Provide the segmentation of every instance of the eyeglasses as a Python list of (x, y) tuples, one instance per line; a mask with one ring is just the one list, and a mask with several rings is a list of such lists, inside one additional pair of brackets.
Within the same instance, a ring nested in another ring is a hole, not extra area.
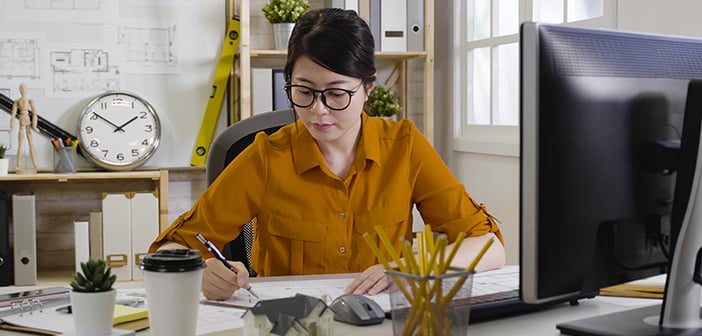
[(362, 81), (358, 86), (351, 90), (338, 88), (329, 88), (322, 90), (316, 90), (303, 85), (285, 85), (284, 88), (286, 91), (289, 99), (294, 106), (305, 108), (312, 106), (315, 102), (317, 98), (317, 94), (320, 94), (322, 103), (328, 108), (332, 110), (338, 111), (346, 109), (351, 103), (352, 96), (356, 93), (363, 83)]

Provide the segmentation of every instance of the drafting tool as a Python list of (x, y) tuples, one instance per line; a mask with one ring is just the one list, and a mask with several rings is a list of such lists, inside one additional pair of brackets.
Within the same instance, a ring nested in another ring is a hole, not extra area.
[(240, 21), (238, 16), (234, 16), (229, 22), (227, 32), (225, 36), (221, 51), (218, 65), (216, 69), (212, 86), (212, 91), (207, 104), (199, 132), (196, 141), (191, 159), (191, 166), (204, 166), (214, 133), (216, 125), (220, 112), (227, 84), (233, 65), (234, 57), (237, 50), (239, 41)]
[[(40, 116), (38, 116), (38, 120), (37, 127), (41, 133), (51, 138), (60, 139), (64, 140), (67, 139), (77, 139), (76, 136), (66, 131)], [(12, 108), (14, 101), (8, 97), (1, 93), (0, 94), (0, 109), (5, 110), (8, 114), (12, 115)], [(81, 149), (77, 147), (77, 153), (82, 156), (83, 154)], [(19, 114), (15, 116), (19, 119)], [(29, 111), (31, 116), (32, 112), (33, 111)]]

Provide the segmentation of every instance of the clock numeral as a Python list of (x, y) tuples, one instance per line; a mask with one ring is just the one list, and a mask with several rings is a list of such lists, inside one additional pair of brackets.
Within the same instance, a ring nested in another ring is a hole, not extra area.
[(140, 116), (140, 119), (147, 119), (147, 112), (145, 111), (141, 111), (139, 112)]
[(124, 159), (125, 158), (123, 153), (118, 153), (116, 156), (116, 157), (119, 161), (123, 161)]
[(99, 141), (95, 140), (91, 140), (90, 143), (90, 147), (91, 147), (95, 148), (99, 146)]
[(145, 131), (148, 132), (152, 132), (153, 130), (153, 125), (149, 124), (145, 125)]
[(84, 129), (87, 134), (92, 134), (94, 132), (94, 128), (93, 130), (92, 126), (86, 126), (85, 129)]
[(105, 110), (106, 109), (108, 108), (108, 103), (106, 102), (100, 102), (100, 105), (101, 109)]
[(139, 150), (137, 149), (132, 149), (131, 152), (132, 156), (135, 157), (139, 155)]
[(149, 143), (148, 139), (144, 139), (141, 143), (141, 145), (145, 145), (143, 146), (149, 145)]
[(107, 157), (107, 156), (109, 152), (109, 150), (101, 150), (104, 154), (103, 153), (103, 158)]
[(92, 114), (91, 112), (89, 119), (92, 120), (96, 120), (98, 119), (98, 115), (97, 114), (93, 112)]

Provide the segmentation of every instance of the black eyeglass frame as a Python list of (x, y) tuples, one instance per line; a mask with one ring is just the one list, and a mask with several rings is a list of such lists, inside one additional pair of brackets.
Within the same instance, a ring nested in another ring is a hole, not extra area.
[[(292, 105), (302, 108), (306, 108), (312, 106), (316, 101), (319, 95), (324, 106), (331, 110), (338, 111), (344, 110), (350, 106), (353, 96), (356, 94), (363, 84), (362, 81), (357, 87), (351, 90), (347, 89), (337, 88), (329, 88), (321, 90), (316, 90), (304, 85), (287, 84), (283, 86), (283, 87), (287, 94), (287, 96)], [(349, 98), (347, 104), (342, 108), (336, 108), (332, 107), (327, 104), (326, 97), (324, 93), (332, 90), (337, 90), (342, 91), (348, 94)], [(294, 102), (291, 95), (291, 88), (295, 87), (299, 87), (304, 88), (308, 90), (313, 93), (313, 99), (309, 104), (305, 105), (301, 105)]]

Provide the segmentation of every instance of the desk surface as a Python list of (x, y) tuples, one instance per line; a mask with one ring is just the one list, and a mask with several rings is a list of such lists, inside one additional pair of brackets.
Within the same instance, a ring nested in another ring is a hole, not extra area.
[[(618, 298), (610, 297), (599, 297), (592, 299), (582, 300), (579, 305), (560, 304), (538, 312), (491, 321), (474, 324), (469, 327), (470, 336), (493, 335), (561, 335), (555, 326), (559, 323), (604, 314), (611, 313), (642, 306), (660, 303), (660, 300), (650, 299)], [(382, 324), (373, 326), (357, 327), (335, 322), (335, 334), (340, 336), (351, 335), (357, 336), (360, 330), (366, 335), (392, 335), (392, 324), (390, 320), (385, 320)], [(243, 330), (238, 329), (206, 334), (208, 336), (243, 335)], [(116, 284), (118, 288), (138, 288), (142, 287), (142, 282), (125, 282)], [(0, 293), (12, 292), (32, 287), (0, 287)], [(29, 335), (24, 333), (3, 331), (3, 335)], [(148, 329), (136, 334), (139, 336), (152, 335)], [(56, 283), (48, 283), (33, 287), (56, 285)], [(303, 279), (306, 277), (289, 277), (296, 279)], [(264, 279), (258, 278), (253, 281), (259, 281)]]

